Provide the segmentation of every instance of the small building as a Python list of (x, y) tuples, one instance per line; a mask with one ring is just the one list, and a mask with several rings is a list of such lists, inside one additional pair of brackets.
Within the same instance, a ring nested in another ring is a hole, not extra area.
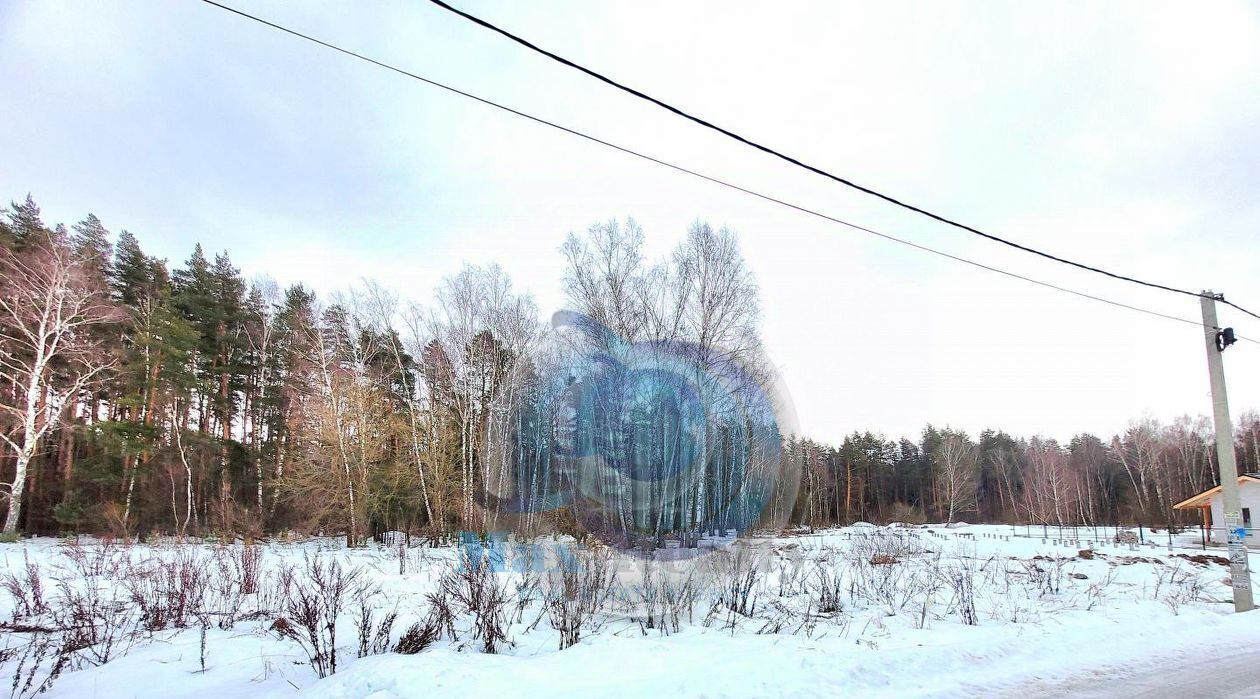
[[(1173, 505), (1176, 510), (1200, 510), (1202, 514), (1202, 522), (1207, 534), (1208, 541), (1224, 544), (1227, 540), (1223, 504), (1222, 489), (1219, 485)], [(1242, 525), (1246, 530), (1246, 542), (1248, 546), (1260, 547), (1260, 529), (1254, 528), (1252, 516), (1260, 517), (1260, 474), (1245, 474), (1238, 477), (1242, 513)]]

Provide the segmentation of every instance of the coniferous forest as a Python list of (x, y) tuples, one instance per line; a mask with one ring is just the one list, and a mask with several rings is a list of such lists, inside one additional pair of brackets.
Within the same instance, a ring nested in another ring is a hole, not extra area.
[[(30, 196), (6, 209), (0, 227), (0, 474), (4, 486), (5, 533), (264, 537), (289, 532), (344, 535), (351, 544), (390, 529), (436, 538), (506, 526), (590, 533), (575, 501), (529, 517), (499, 518), (484, 496), (505, 458), (515, 470), (538, 455), (516, 443), (516, 455), (494, 454), (492, 420), (504, 395), (540, 393), (540, 341), (553, 330), (528, 296), (494, 265), (453, 270), (429, 299), (403, 299), (371, 282), (322, 298), (301, 283), (282, 289), (256, 269), (248, 281), (226, 252), (193, 248), (185, 261), (156, 260), (128, 230), (111, 231), (92, 214), (70, 226), (45, 222)], [(814, 526), (857, 521), (968, 521), (1070, 524), (1194, 521), (1171, 505), (1217, 482), (1210, 421), (1189, 415), (1166, 422), (1143, 418), (1118, 435), (1078, 434), (1067, 441), (990, 429), (974, 435), (936, 424), (902, 439), (857, 431), (834, 445), (791, 434), (775, 453), (796, 463), (785, 519)], [(564, 288), (571, 309), (628, 341), (687, 341), (710, 363), (737, 362), (754, 374), (767, 364), (760, 351), (757, 287), (733, 232), (695, 223), (665, 260), (644, 259), (642, 233), (633, 222), (608, 222), (563, 240)], [(632, 529), (650, 533), (729, 524), (709, 517), (729, 476), (752, 462), (721, 458), (693, 484), (644, 496), (683, 503), (667, 516), (628, 515)], [(1260, 471), (1260, 415), (1242, 414), (1236, 428), (1240, 471)], [(720, 454), (731, 452), (728, 424), (712, 432), (727, 436)]]

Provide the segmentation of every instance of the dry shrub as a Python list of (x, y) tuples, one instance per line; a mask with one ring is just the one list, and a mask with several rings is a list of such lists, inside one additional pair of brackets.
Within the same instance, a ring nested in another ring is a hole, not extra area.
[(209, 561), (196, 554), (195, 550), (179, 549), (170, 560), (154, 557), (134, 567), (125, 582), (132, 604), (139, 610), (141, 621), (146, 629), (155, 631), (169, 628), (188, 628), (196, 615), (204, 610), (209, 584)]
[(461, 562), (442, 576), (438, 585), (441, 596), (453, 601), (474, 617), (473, 638), (481, 641), (485, 653), (496, 653), (501, 644), (511, 643), (508, 634), (509, 621), (505, 609), (509, 598), (506, 583), (496, 578), (489, 555), (474, 556), (465, 551), (461, 551)]
[(544, 594), (544, 606), (551, 626), (560, 633), (560, 651), (579, 642), (582, 627), (592, 623), (607, 602), (612, 591), (612, 570), (610, 553), (602, 551), (582, 551), (566, 559), (559, 569), (548, 571), (546, 578), (547, 584)]
[(302, 576), (292, 581), (292, 592), (287, 604), (285, 624), (275, 623), (272, 628), (283, 637), (293, 640), (303, 648), (313, 669), (320, 678), (335, 674), (337, 666), (336, 624), (348, 596), (360, 589), (361, 569), (347, 570), (336, 560), (326, 560), (318, 557), (307, 557)]
[(378, 617), (373, 603), (380, 590), (362, 586), (358, 591), (359, 613), (357, 619), (358, 643), (358, 658), (384, 653), (389, 650), (392, 630), (398, 615), (398, 611), (396, 606), (391, 610), (382, 614)]
[(102, 577), (119, 578), (123, 569), (131, 566), (131, 555), (127, 548), (116, 543), (113, 538), (103, 537), (96, 546), (84, 546), (76, 542), (64, 545), (61, 550), (62, 556), (71, 572), (82, 578), (93, 579)]
[(1182, 606), (1188, 603), (1198, 601), (1204, 597), (1204, 588), (1198, 572), (1190, 568), (1184, 568), (1179, 564), (1156, 571), (1156, 580), (1152, 597), (1161, 601), (1172, 611), (1174, 615), (1178, 615)]
[(125, 508), (117, 502), (111, 501), (105, 503), (101, 508), (101, 516), (112, 538), (125, 540), (129, 539), (129, 533), (125, 516)]
[(968, 625), (978, 625), (978, 616), (975, 604), (975, 578), (976, 570), (973, 561), (964, 559), (957, 564), (944, 567), (941, 571), (943, 582), (954, 593), (950, 602), (950, 608), (957, 613), (963, 624)]
[(832, 615), (843, 610), (842, 596), (844, 589), (843, 576), (839, 569), (823, 561), (818, 561), (812, 575), (808, 577), (805, 591), (810, 601), (810, 605), (816, 613), (824, 615)]
[(890, 508), (888, 517), (890, 522), (899, 522), (911, 524), (924, 524), (927, 518), (921, 508), (902, 502), (894, 502)]
[(622, 598), (621, 602), (628, 611), (631, 619), (637, 621), (644, 633), (651, 628), (666, 635), (681, 632), (684, 615), (688, 623), (692, 621), (696, 602), (708, 588), (701, 582), (707, 582), (706, 578), (689, 569), (685, 575), (671, 574), (646, 561), (639, 581), (620, 590)]
[(257, 510), (233, 499), (219, 499), (211, 504), (208, 521), (212, 522), (219, 539), (225, 543), (234, 541), (238, 533), (243, 534), (247, 542), (261, 537), (264, 528), (263, 523)]
[(440, 638), (445, 632), (452, 640), (456, 639), (454, 628), (454, 615), (446, 598), (439, 594), (431, 593), (428, 597), (430, 608), (428, 613), (422, 622), (413, 623), (400, 637), (394, 648), (394, 653), (407, 654), (416, 654), (422, 651)]
[[(77, 660), (100, 666), (117, 655), (126, 652), (147, 630), (140, 617), (129, 604), (125, 594), (112, 585), (105, 589), (92, 583), (78, 588), (64, 581), (59, 585), (61, 604), (51, 610), (52, 627), (62, 630), (63, 653), (74, 653)], [(78, 662), (71, 662), (75, 670), (82, 665)]]
[(711, 566), (718, 595), (718, 603), (729, 611), (750, 618), (756, 611), (760, 590), (758, 584), (762, 578), (757, 554), (745, 547), (735, 547), (734, 552), (722, 551), (713, 555)]
[(41, 614), (48, 611), (48, 605), (44, 597), (43, 583), (40, 567), (30, 560), (28, 553), (24, 549), (23, 554), (25, 564), (20, 576), (7, 572), (0, 581), (0, 585), (13, 597), (15, 604), (13, 616), (13, 621)]
[(411, 625), (400, 637), (394, 648), (394, 653), (405, 654), (417, 654), (421, 652), (440, 637), (440, 629), (436, 626), (429, 623), (427, 618), (424, 623), (418, 622)]
[(1069, 559), (1063, 558), (1035, 557), (1031, 560), (1023, 561), (1024, 570), (1030, 583), (1035, 586), (1040, 597), (1056, 596), (1060, 593), (1066, 572), (1066, 565)]
[(73, 652), (68, 650), (57, 635), (46, 631), (37, 631), (29, 634), (20, 645), (6, 646), (0, 653), (0, 664), (15, 663), (12, 679), (10, 696), (14, 698), (34, 697), (47, 691), (62, 673), (69, 668)]

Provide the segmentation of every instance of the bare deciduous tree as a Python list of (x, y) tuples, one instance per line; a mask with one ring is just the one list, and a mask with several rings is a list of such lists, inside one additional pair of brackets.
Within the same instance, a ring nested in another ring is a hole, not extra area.
[(14, 479), (9, 485), (9, 507), (4, 529), (7, 534), (17, 531), (29, 464), (40, 440), (57, 421), (65, 406), (114, 362), (101, 348), (101, 334), (90, 332), (91, 328), (118, 318), (100, 286), (93, 283), (87, 265), (66, 246), (50, 237), (19, 252), (0, 248), (0, 369), (0, 381), (10, 384), (13, 403), (0, 403), (8, 423), (0, 438), (16, 454)]
[(1025, 452), (1028, 472), (1026, 478), (1026, 496), (1028, 500), (1028, 510), (1032, 521), (1043, 523), (1051, 522), (1061, 525), (1075, 520), (1078, 489), (1075, 484), (1076, 474), (1071, 470), (1068, 455), (1055, 440), (1035, 437), (1030, 440)]
[(964, 434), (946, 431), (934, 455), (941, 482), (942, 508), (948, 522), (952, 522), (958, 513), (975, 510), (976, 494), (976, 476), (978, 457), (976, 446)]

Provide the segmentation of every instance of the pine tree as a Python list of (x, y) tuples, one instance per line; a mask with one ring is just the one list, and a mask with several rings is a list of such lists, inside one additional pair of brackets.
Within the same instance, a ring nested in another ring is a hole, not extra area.
[(248, 341), (244, 329), (244, 296), (245, 284), (237, 269), (232, 266), (228, 256), (225, 252), (217, 255), (209, 276), (210, 284), (213, 363), (216, 399), (214, 403), (222, 439), (230, 441), (233, 418), (236, 413), (236, 393), (245, 389), (248, 368), (244, 363)]
[[(315, 295), (299, 284), (286, 289), (283, 300), (276, 314), (274, 335), (275, 389), (272, 395), (277, 404), (270, 429), (274, 435), (273, 477), (276, 482), (282, 482), (286, 475), (286, 467), (301, 448), (301, 428), (306, 421), (304, 412), (310, 392), (310, 378), (313, 372), (313, 355), (312, 338), (315, 310)], [(273, 491), (267, 516), (274, 517), (278, 505), (279, 488)]]
[[(125, 229), (119, 234), (118, 245), (114, 248), (112, 263), (110, 267), (110, 280), (115, 300), (124, 305), (133, 308), (139, 308), (142, 300), (153, 296), (156, 292), (155, 285), (159, 277), (165, 278), (165, 266), (159, 262), (152, 260), (144, 254), (135, 236)], [(162, 266), (162, 274), (155, 274), (155, 266)]]
[(184, 267), (175, 271), (173, 275), (173, 303), (175, 307), (197, 334), (197, 348), (191, 360), (194, 367), (196, 386), (197, 427), (199, 432), (208, 433), (210, 426), (210, 417), (206, 398), (213, 395), (214, 362), (217, 346), (217, 332), (218, 324), (214, 307), (210, 269), (202, 248), (199, 242)]
[(94, 214), (89, 214), (85, 219), (74, 226), (71, 240), (76, 253), (81, 258), (89, 262), (99, 272), (99, 277), (102, 282), (110, 277), (113, 251), (109, 232)]
[(40, 218), (41, 211), (29, 193), (23, 203), (11, 202), (11, 206), (5, 214), (7, 221), (3, 232), (6, 239), (6, 245), (20, 249), (36, 244), (50, 234)]

